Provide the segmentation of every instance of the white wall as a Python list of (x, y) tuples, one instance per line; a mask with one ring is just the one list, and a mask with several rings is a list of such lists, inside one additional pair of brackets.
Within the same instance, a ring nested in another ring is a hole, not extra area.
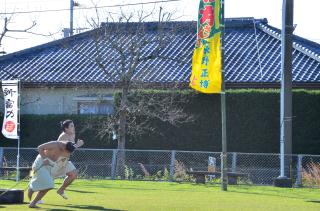
[[(42, 88), (21, 88), (21, 114), (77, 114), (77, 105), (78, 101), (75, 100), (77, 97), (95, 95), (101, 96), (104, 95), (112, 94), (114, 90), (103, 88), (49, 88), (46, 87)], [(2, 98), (0, 101), (0, 107), (3, 114), (4, 109), (4, 105)]]

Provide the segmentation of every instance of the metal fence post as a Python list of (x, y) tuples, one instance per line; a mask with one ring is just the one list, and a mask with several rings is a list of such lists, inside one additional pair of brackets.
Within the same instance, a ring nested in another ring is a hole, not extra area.
[(298, 155), (297, 168), (296, 166), (297, 170), (297, 177), (295, 185), (298, 187), (302, 187), (302, 174), (301, 176), (302, 170), (302, 163), (303, 155)]
[(4, 148), (0, 147), (0, 167), (4, 166), (3, 165), (3, 149)]
[(236, 168), (237, 158), (237, 153), (233, 152), (235, 153), (232, 153), (232, 172), (236, 172)]
[(171, 152), (171, 157), (170, 170), (170, 174), (169, 181), (172, 182), (173, 180), (174, 173), (175, 161), (176, 152), (177, 151), (173, 150)]
[(117, 149), (113, 149), (112, 161), (111, 170), (111, 179), (114, 180), (115, 180), (116, 176), (116, 166), (117, 152), (118, 150)]
[[(4, 148), (0, 147), (0, 169), (3, 165), (3, 149)], [(2, 176), (2, 170), (0, 170), (0, 176)]]

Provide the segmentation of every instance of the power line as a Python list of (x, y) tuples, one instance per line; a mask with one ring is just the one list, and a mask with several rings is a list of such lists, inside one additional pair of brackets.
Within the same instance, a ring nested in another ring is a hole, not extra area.
[[(163, 0), (159, 1), (155, 1), (140, 3), (135, 3), (123, 4), (103, 6), (91, 7), (83, 7), (77, 8), (77, 7), (74, 9), (81, 10), (85, 10), (101, 8), (109, 8), (126, 6), (130, 6), (143, 5), (150, 4), (165, 3), (183, 1), (181, 0)], [(21, 14), (40, 13), (51, 12), (55, 12), (68, 11), (71, 9), (69, 8), (67, 9), (58, 9), (44, 10), (40, 10), (26, 11), (10, 12), (0, 13), (0, 15), (6, 15)]]
[[(61, 3), (63, 1), (65, 2), (65, 0), (54, 0), (55, 1), (49, 0), (35, 0), (19, 1), (14, 1), (10, 0), (10, 2), (6, 2), (7, 5), (12, 5), (23, 4), (38, 3), (53, 3), (57, 1), (59, 1)], [(6, 1), (7, 0), (2, 0), (2, 1)], [(1, 4), (1, 0), (0, 0), (0, 2)]]

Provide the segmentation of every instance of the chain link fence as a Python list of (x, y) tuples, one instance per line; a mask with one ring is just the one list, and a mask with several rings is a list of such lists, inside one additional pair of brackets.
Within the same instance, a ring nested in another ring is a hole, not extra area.
[[(206, 171), (221, 172), (221, 152), (186, 151), (148, 150), (127, 150), (121, 151), (114, 149), (79, 149), (72, 154), (70, 159), (79, 171), (79, 178), (90, 179), (116, 179), (139, 180), (172, 181), (185, 181), (194, 182), (193, 176), (187, 173), (190, 171)], [(246, 153), (230, 152), (227, 159), (228, 172), (240, 173), (246, 177), (240, 177), (238, 183), (261, 185), (272, 185), (274, 179), (280, 175), (280, 154), (252, 153)], [(320, 156), (312, 155), (285, 155), (286, 162), (291, 163), (285, 170), (287, 176), (290, 174), (296, 186), (303, 186), (304, 178), (304, 172), (307, 172), (311, 164), (318, 164), (320, 167)], [(16, 168), (17, 152), (17, 148), (0, 148), (0, 179), (7, 179), (14, 178), (15, 171), (8, 171), (8, 167)], [(34, 160), (39, 152), (34, 148), (22, 148), (20, 151), (20, 167), (31, 167)], [(206, 179), (212, 182), (220, 182), (220, 176), (216, 176), (208, 175)]]

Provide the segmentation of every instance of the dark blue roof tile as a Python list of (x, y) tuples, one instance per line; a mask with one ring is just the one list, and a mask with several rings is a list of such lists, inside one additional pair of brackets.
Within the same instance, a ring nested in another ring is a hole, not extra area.
[[(66, 83), (70, 84), (87, 83), (117, 83), (120, 79), (120, 74), (114, 66), (121, 65), (115, 50), (110, 49), (109, 43), (100, 46), (99, 50), (103, 58), (102, 62), (110, 74), (106, 75), (93, 60), (97, 54), (95, 43), (91, 36), (94, 31), (84, 33), (0, 57), (0, 79), (20, 78), (26, 83)], [(269, 26), (266, 19), (240, 18), (226, 19), (225, 42), (225, 76), (226, 82), (235, 83), (278, 83), (281, 79), (281, 51), (280, 30)], [(159, 58), (154, 60), (140, 63), (133, 76), (133, 80), (141, 81), (147, 83), (164, 83), (179, 82), (188, 83), (191, 71), (191, 60), (196, 37), (196, 22), (170, 22), (164, 27), (175, 26), (177, 33), (172, 35), (168, 46), (161, 52), (161, 56), (173, 58), (185, 57), (185, 63), (178, 62)], [(293, 54), (293, 82), (298, 83), (320, 83), (320, 45), (294, 35)], [(149, 28), (145, 37), (154, 38), (156, 23), (147, 23)], [(144, 56), (149, 55), (155, 46), (150, 44), (141, 50)], [(125, 46), (128, 42), (127, 37), (123, 35), (120, 40)], [(134, 22), (128, 27), (134, 27)], [(115, 27), (115, 23), (109, 27)]]

